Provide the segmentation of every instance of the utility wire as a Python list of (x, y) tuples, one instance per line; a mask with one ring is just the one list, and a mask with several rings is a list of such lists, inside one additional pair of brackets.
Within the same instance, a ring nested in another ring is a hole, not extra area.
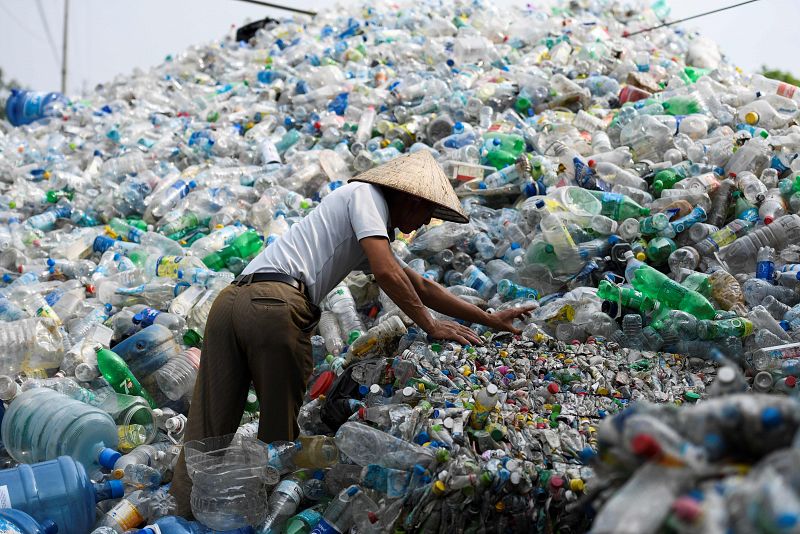
[(760, 1), (761, 0), (747, 0), (747, 1), (713, 10), (688, 17), (670, 22), (667, 22), (654, 27), (648, 28), (631, 33), (625, 33), (625, 37), (631, 37), (643, 33), (649, 32), (658, 29), (694, 19), (713, 14)]
[(20, 20), (7, 6), (0, 2), (0, 7), (18, 26), (29, 34), (36, 39), (38, 39), (38, 32), (32, 29)]
[(277, 9), (282, 10), (288, 11), (313, 17), (318, 13), (311, 11), (305, 10), (292, 7), (275, 4), (258, 0), (237, 0), (237, 1), (254, 4)]
[(40, 0), (36, 0), (37, 9), (46, 33), (47, 39), (51, 48), (53, 54), (54, 60), (58, 63), (60, 63), (60, 59), (54, 39), (51, 31), (43, 8)]

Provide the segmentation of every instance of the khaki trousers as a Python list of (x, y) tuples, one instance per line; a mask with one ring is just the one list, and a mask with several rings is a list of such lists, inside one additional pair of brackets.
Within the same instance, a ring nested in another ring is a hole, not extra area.
[[(225, 288), (216, 299), (210, 311), (206, 326), (201, 362), (190, 408), (184, 442), (234, 433), (240, 424), (251, 380), (254, 385), (260, 404), (260, 419), (258, 438), (265, 443), (281, 440), (295, 440), (298, 434), (296, 419), (313, 366), (310, 336), (319, 319), (319, 310), (302, 292), (287, 284), (269, 281)], [(176, 465), (170, 491), (177, 501), (177, 515), (191, 517), (190, 497), (191, 482), (186, 470), (183, 451)]]

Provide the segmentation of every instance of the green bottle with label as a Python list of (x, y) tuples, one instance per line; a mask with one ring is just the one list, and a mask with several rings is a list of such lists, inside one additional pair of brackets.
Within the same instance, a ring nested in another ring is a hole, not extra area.
[(98, 346), (96, 350), (98, 368), (105, 379), (117, 393), (134, 396), (138, 396), (144, 398), (153, 410), (159, 406), (152, 397), (133, 374), (126, 363), (119, 355), (112, 351)]

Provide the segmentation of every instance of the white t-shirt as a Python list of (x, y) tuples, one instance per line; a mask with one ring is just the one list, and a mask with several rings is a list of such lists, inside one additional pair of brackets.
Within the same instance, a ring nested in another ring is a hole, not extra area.
[(389, 211), (387, 203), (379, 187), (368, 183), (353, 182), (338, 188), (331, 193), (307, 216), (299, 222), (291, 226), (288, 232), (268, 246), (248, 264), (242, 274), (269, 272), (286, 274), (304, 282), (312, 301), (318, 305), (326, 295), (353, 270), (369, 271), (368, 261), (358, 240), (374, 236), (389, 238)]

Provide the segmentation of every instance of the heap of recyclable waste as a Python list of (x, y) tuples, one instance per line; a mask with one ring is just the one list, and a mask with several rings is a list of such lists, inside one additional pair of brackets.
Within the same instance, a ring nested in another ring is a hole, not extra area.
[[(668, 17), (668, 5), (582, 0), (501, 10), (488, 1), (349, 6), (314, 17), (266, 23), (247, 43), (228, 38), (169, 57), (158, 68), (115, 79), (80, 97), (13, 91), (0, 128), (0, 403), (4, 469), (0, 471), (0, 530), (21, 533), (82, 533), (319, 532), (796, 532), (800, 527), (797, 379), (800, 374), (800, 146), (799, 88), (738, 70), (708, 39), (672, 26), (644, 32)], [(411, 268), (485, 310), (534, 304), (518, 336), (472, 325), (486, 342), (470, 347), (427, 338), (365, 273), (353, 273), (325, 298), (317, 336), (312, 337), (315, 367), (298, 421), (301, 434), (296, 442), (261, 443), (256, 438), (261, 407), (252, 391), (237, 434), (184, 443), (183, 435), (211, 303), (247, 263), (349, 178), (402, 154), (429, 150), (451, 178), (471, 223), (433, 223), (411, 235), (398, 235), (391, 247)], [(193, 483), (193, 523), (175, 516), (175, 501), (166, 490), (182, 446)]]

